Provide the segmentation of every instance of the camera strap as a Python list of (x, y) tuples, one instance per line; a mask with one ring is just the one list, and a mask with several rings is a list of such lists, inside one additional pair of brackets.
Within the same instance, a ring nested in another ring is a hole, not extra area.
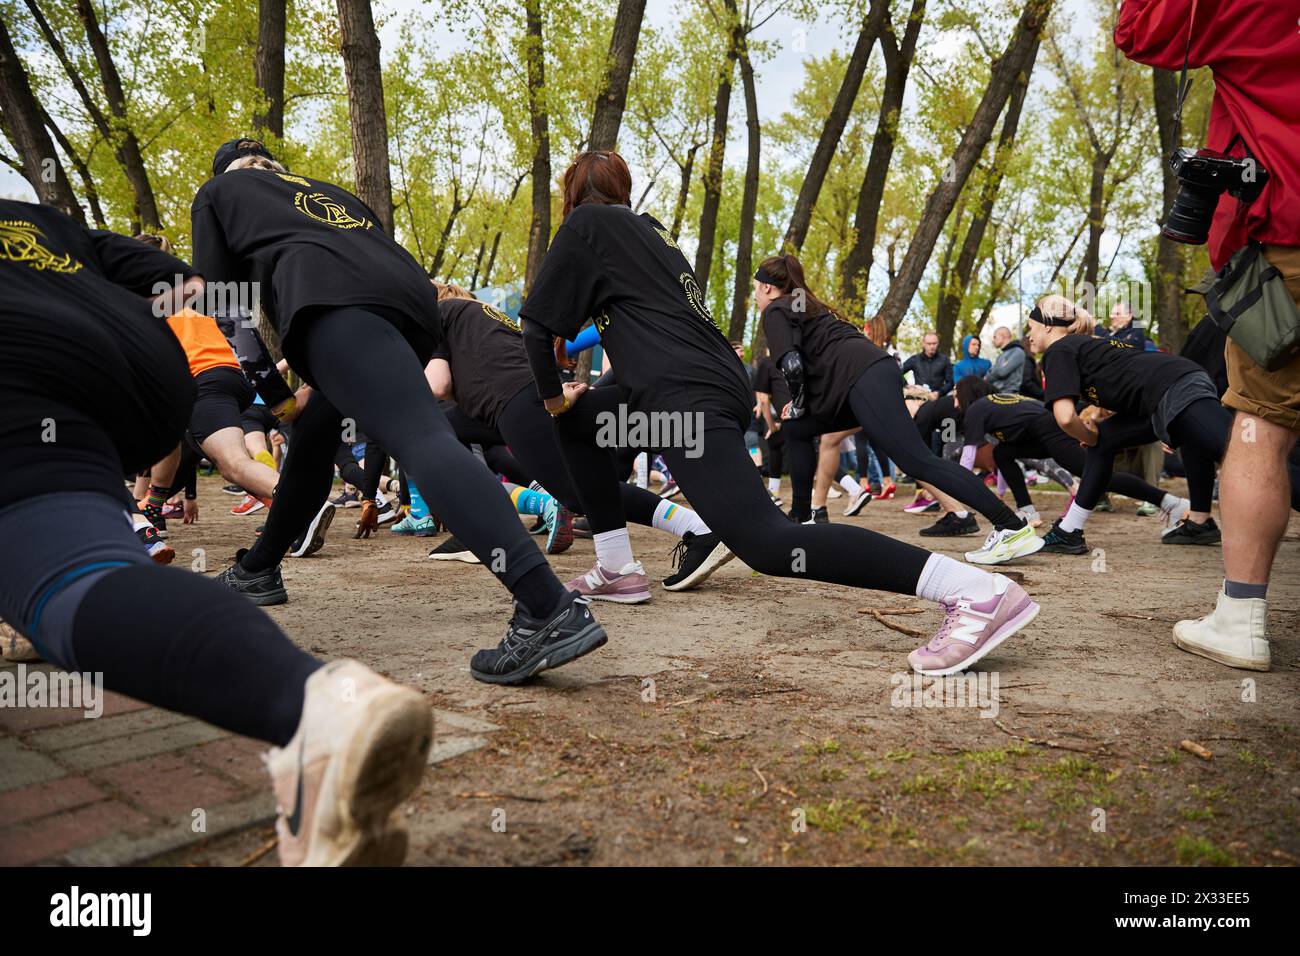
[(1197, 7), (1197, 0), (1192, 0), (1184, 60), (1181, 71), (1179, 83), (1177, 107), (1174, 113), (1173, 147), (1176, 151), (1180, 143), (1181, 119), (1185, 101), (1191, 87), (1188, 74), (1192, 36)]

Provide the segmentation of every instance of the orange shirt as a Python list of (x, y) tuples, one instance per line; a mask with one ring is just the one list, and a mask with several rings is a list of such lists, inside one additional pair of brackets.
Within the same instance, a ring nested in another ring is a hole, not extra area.
[(179, 341), (186, 354), (192, 376), (198, 376), (201, 372), (217, 367), (240, 367), (231, 346), (216, 324), (215, 319), (187, 308), (167, 319), (167, 323)]

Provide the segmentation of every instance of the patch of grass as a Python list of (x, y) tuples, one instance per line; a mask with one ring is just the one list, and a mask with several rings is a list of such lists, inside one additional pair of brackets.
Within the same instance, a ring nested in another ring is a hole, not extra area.
[(901, 786), (901, 792), (905, 794), (932, 793), (941, 789), (941, 782), (937, 777), (919, 774), (910, 780), (904, 781)]
[(891, 751), (884, 753), (884, 759), (894, 762), (905, 762), (912, 759), (916, 756), (914, 752), (905, 750), (903, 751)]
[(963, 832), (969, 827), (969, 818), (964, 816), (954, 816), (949, 819), (950, 825), (959, 832)]
[(832, 834), (841, 832), (845, 827), (851, 826), (864, 831), (870, 827), (863, 810), (863, 805), (857, 801), (835, 799), (824, 805), (813, 805), (806, 808), (806, 821), (808, 825)]
[(1273, 773), (1274, 769), (1272, 764), (1267, 758), (1254, 754), (1250, 749), (1246, 748), (1238, 752), (1237, 756), (1239, 761), (1248, 766), (1255, 768), (1261, 769), (1269, 773)]
[(841, 768), (831, 767), (823, 767), (819, 773), (821, 780), (826, 783), (833, 783), (843, 780), (847, 776), (847, 772)]
[(1197, 808), (1187, 807), (1181, 808), (1179, 812), (1183, 819), (1190, 821), (1205, 820), (1213, 819), (1215, 814), (1212, 808), (1208, 806), (1204, 808)]
[(1228, 851), (1218, 847), (1211, 841), (1203, 837), (1193, 837), (1186, 835), (1180, 835), (1175, 842), (1175, 849), (1178, 862), (1183, 865), (1198, 865), (1228, 867), (1236, 865), (1236, 861)]
[(1018, 832), (1037, 832), (1043, 830), (1043, 824), (1041, 821), (1032, 819), (1025, 817), (1020, 817), (1014, 822), (1013, 829)]

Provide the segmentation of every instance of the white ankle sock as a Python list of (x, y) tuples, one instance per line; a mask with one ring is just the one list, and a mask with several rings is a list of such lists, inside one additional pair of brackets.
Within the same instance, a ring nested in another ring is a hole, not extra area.
[(966, 519), (969, 515), (969, 511), (964, 510), (960, 510), (953, 513), (960, 519)]
[(1181, 500), (1178, 496), (1166, 493), (1162, 499), (1160, 506), (1161, 510), (1171, 511), (1178, 506)]
[(861, 490), (860, 484), (851, 476), (847, 475), (839, 479), (838, 483), (842, 489), (851, 496), (855, 496), (859, 494)]
[(933, 553), (929, 558), (919, 578), (916, 591), (918, 597), (939, 602), (952, 601), (961, 596), (977, 601), (985, 600), (997, 593), (1005, 591), (1007, 579), (989, 573), (971, 565), (957, 561), (944, 555)]
[(780, 489), (780, 478), (768, 478), (768, 487), (769, 493), (774, 495), (779, 493)]
[(635, 560), (630, 542), (630, 538), (626, 527), (616, 530), (595, 534), (593, 537), (598, 563), (602, 568), (611, 573), (618, 573), (621, 569)]
[(1068, 532), (1081, 531), (1092, 513), (1090, 509), (1084, 509), (1072, 501), (1065, 515), (1061, 520), (1061, 530)]
[(652, 521), (654, 528), (667, 531), (680, 538), (689, 532), (699, 535), (710, 534), (708, 527), (697, 514), (689, 509), (665, 500), (657, 506)]

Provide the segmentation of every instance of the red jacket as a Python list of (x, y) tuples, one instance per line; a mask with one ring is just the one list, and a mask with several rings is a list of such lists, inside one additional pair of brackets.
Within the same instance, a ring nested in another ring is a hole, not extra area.
[[(1223, 152), (1237, 132), (1241, 134), (1254, 157), (1272, 176), (1259, 198), (1246, 210), (1225, 193), (1221, 198), (1209, 236), (1209, 254), (1216, 269), (1248, 240), (1300, 247), (1300, 0), (1196, 0), (1195, 23), (1191, 30), (1190, 68), (1210, 67), (1215, 86), (1206, 146)], [(1117, 47), (1132, 60), (1177, 72), (1182, 66), (1194, 0), (1124, 0), (1114, 37)]]

